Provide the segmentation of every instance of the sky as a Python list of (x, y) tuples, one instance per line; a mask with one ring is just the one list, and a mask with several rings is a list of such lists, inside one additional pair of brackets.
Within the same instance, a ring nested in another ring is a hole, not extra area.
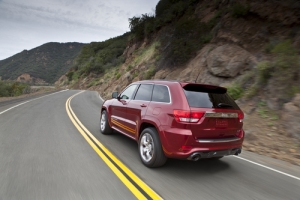
[(0, 60), (10, 57), (24, 50), (28, 50), (49, 42), (74, 42), (89, 43), (93, 41), (103, 41), (110, 38), (121, 35), (129, 30), (128, 18), (140, 15), (146, 13), (155, 13), (155, 7), (159, 0), (0, 0)]

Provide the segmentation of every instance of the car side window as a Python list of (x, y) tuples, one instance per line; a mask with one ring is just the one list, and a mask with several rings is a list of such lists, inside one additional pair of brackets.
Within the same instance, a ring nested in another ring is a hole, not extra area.
[(169, 103), (170, 101), (170, 97), (168, 87), (161, 85), (155, 85), (153, 90), (152, 101), (159, 102)]
[(151, 97), (153, 88), (153, 85), (151, 84), (141, 84), (140, 87), (139, 87), (135, 97), (134, 100), (140, 100), (147, 101), (151, 101)]
[(132, 85), (130, 86), (123, 91), (120, 95), (120, 99), (125, 99), (127, 100), (132, 99), (134, 92), (137, 86), (138, 85)]

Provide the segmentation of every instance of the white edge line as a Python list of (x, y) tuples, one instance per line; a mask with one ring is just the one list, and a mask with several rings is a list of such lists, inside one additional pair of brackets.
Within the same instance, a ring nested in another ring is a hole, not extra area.
[(104, 102), (105, 101), (100, 95), (99, 93), (99, 98)]
[(300, 178), (284, 172), (277, 170), (267, 166), (263, 165), (247, 159), (241, 157), (235, 156), (233, 157), (246, 161), (259, 166), (270, 170), (276, 172), (287, 176), (295, 179), (300, 181)]
[(1, 112), (0, 111), (0, 115), (12, 109), (27, 103), (35, 100), (43, 98), (48, 96), (62, 92), (69, 90), (67, 89), (65, 90), (64, 90), (57, 92), (53, 93), (40, 97), (27, 101), (21, 103), (5, 110)]

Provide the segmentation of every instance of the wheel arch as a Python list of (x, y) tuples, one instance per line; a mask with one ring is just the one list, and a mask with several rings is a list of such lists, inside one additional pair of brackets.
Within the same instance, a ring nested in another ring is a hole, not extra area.
[(102, 112), (105, 110), (107, 114), (108, 120), (108, 124), (109, 122), (110, 127), (112, 127), (112, 124), (110, 118), (111, 115), (108, 108), (106, 106), (102, 106), (100, 112), (100, 120), (101, 118)]
[(156, 129), (158, 133), (159, 130), (156, 126), (156, 125), (152, 123), (147, 121), (143, 121), (141, 124), (138, 132), (137, 139), (139, 139), (141, 134), (142, 133), (144, 129), (151, 127)]

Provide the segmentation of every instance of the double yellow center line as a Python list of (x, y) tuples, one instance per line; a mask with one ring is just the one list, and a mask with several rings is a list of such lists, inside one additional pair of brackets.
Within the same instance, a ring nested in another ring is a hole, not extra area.
[(93, 136), (79, 120), (73, 111), (71, 107), (71, 101), (76, 95), (80, 94), (85, 91), (82, 91), (70, 97), (66, 102), (66, 110), (70, 119), (75, 126), (81, 134), (95, 151), (102, 159), (115, 174), (135, 196), (138, 199), (163, 199), (158, 194), (153, 191), (150, 187), (139, 178), (119, 160), (102, 144)]

